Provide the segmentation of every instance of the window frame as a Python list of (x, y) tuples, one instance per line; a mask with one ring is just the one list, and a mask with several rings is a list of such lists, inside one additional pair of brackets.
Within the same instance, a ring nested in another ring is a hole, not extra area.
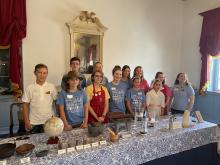
[(219, 55), (215, 57), (211, 56), (210, 61), (210, 79), (208, 89), (208, 91), (215, 91), (220, 92), (220, 55)]
[(0, 89), (1, 87), (4, 91), (4, 89), (9, 90), (10, 90), (10, 46), (0, 46), (0, 51), (2, 51), (2, 50), (6, 52), (1, 52), (3, 56), (4, 54), (4, 53), (8, 55), (7, 59), (8, 57), (8, 60), (6, 61), (2, 61), (8, 63), (8, 65), (6, 69), (9, 71), (5, 73), (8, 73), (5, 75), (2, 75), (0, 72), (0, 78), (8, 77), (8, 79), (6, 80), (8, 83), (7, 87), (5, 84), (0, 84)]

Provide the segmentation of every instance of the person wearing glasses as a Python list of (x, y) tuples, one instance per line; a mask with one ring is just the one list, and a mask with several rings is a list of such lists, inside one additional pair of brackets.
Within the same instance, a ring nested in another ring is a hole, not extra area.
[[(81, 73), (80, 72), (80, 59), (77, 57), (72, 57), (70, 60), (70, 65), (71, 71), (77, 72), (79, 74), (80, 86), (83, 90), (86, 86), (86, 80), (85, 76)], [(67, 76), (68, 78), (67, 74), (65, 74), (62, 79), (61, 86), (62, 89), (65, 90), (66, 90), (65, 88), (67, 85)]]
[[(94, 72), (98, 71), (103, 72), (103, 66), (101, 62), (96, 62), (94, 65), (92, 73), (93, 72)], [(106, 87), (108, 83), (108, 81), (107, 77), (104, 76), (104, 72), (103, 75), (103, 76), (101, 84), (105, 86)], [(93, 83), (91, 79), (93, 78), (91, 77), (90, 76), (87, 80), (87, 86), (91, 85)]]
[(98, 70), (92, 73), (91, 78), (92, 84), (87, 87), (86, 90), (87, 95), (89, 102), (89, 110), (88, 123), (95, 122), (107, 123), (108, 121), (108, 115), (107, 115), (109, 110), (108, 109), (109, 99), (110, 97), (108, 91), (106, 87), (102, 85), (103, 76), (103, 72), (102, 72)]

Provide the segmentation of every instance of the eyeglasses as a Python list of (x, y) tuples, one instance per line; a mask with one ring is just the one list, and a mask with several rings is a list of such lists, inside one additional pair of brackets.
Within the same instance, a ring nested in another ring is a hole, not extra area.
[(94, 75), (94, 77), (102, 78), (104, 76), (98, 75)]

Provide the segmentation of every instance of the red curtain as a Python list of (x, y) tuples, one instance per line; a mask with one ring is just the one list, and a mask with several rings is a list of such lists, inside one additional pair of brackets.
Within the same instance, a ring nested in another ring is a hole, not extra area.
[(220, 52), (220, 8), (215, 8), (217, 9), (210, 10), (199, 14), (204, 17), (203, 18), (202, 30), (200, 40), (200, 48), (202, 64), (201, 68), (201, 72), (200, 89), (204, 88), (204, 87), (209, 79), (210, 69), (210, 60), (209, 55), (214, 56), (218, 55)]
[(1, 46), (5, 46), (10, 45), (10, 78), (13, 84), (15, 84), (21, 87), (21, 50), (22, 40), (26, 35), (26, 22), (27, 24), (26, 17), (26, 0), (0, 0), (0, 44)]

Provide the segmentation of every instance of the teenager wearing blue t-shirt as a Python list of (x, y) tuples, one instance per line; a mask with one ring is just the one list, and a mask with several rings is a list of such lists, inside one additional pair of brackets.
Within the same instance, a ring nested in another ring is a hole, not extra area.
[(195, 95), (194, 91), (192, 87), (188, 81), (188, 79), (186, 73), (179, 73), (175, 81), (174, 86), (172, 89), (173, 101), (172, 99), (171, 112), (174, 113), (182, 113), (186, 110), (187, 110), (191, 111), (194, 104)]
[(132, 83), (130, 75), (130, 67), (128, 65), (124, 65), (122, 68), (122, 75), (121, 82), (123, 82), (127, 84), (128, 88), (128, 89), (132, 88)]
[(126, 96), (126, 105), (127, 109), (130, 113), (134, 115), (134, 112), (140, 108), (144, 108), (145, 110), (146, 104), (146, 97), (143, 89), (140, 89), (140, 84), (141, 80), (140, 77), (134, 77), (132, 80), (133, 87), (127, 91)]
[(85, 92), (85, 91), (80, 89), (80, 83), (79, 76), (78, 72), (70, 71), (67, 76), (67, 81), (66, 90), (62, 90), (59, 95), (57, 101), (60, 116), (64, 123), (64, 130), (68, 131), (72, 129), (74, 127), (79, 127), (83, 128), (87, 127), (88, 115), (88, 103), (87, 96)]
[(119, 66), (115, 66), (112, 72), (113, 77), (113, 81), (109, 83), (108, 83), (107, 87), (110, 95), (109, 106), (109, 111), (112, 112), (120, 112), (124, 113), (126, 112), (125, 101), (125, 95), (128, 88), (127, 84), (121, 82), (122, 74), (121, 67)]

